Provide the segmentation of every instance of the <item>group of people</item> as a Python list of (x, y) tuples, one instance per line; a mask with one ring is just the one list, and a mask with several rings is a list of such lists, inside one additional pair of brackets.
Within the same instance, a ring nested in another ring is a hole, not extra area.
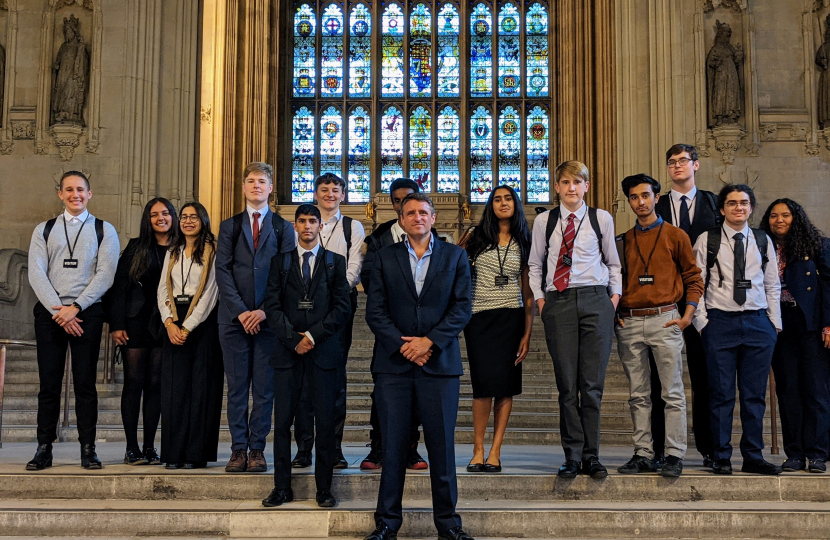
[[(613, 338), (630, 385), (634, 455), (618, 472), (681, 476), (687, 448), (686, 396), (681, 355), (684, 345), (692, 385), (695, 445), (714, 474), (731, 474), (731, 438), (737, 379), (741, 407), (743, 472), (775, 475), (783, 470), (763, 458), (763, 424), (769, 367), (775, 372), (787, 458), (782, 469), (825, 472), (830, 437), (830, 246), (797, 202), (781, 198), (770, 205), (756, 230), (747, 225), (757, 203), (751, 187), (727, 184), (717, 195), (694, 186), (699, 160), (695, 147), (677, 144), (666, 152), (671, 191), (660, 197), (661, 183), (643, 173), (624, 178), (621, 187), (638, 221), (630, 231), (616, 237), (612, 215), (584, 203), (591, 179), (586, 165), (570, 160), (556, 167), (554, 187), (561, 204), (536, 216), (531, 231), (516, 190), (503, 184), (492, 190), (479, 222), (454, 245), (438, 237), (433, 202), (411, 179), (395, 179), (389, 193), (397, 218), (378, 226), (367, 238), (361, 223), (341, 214), (347, 183), (331, 172), (316, 178), (315, 204), (298, 205), (292, 223), (273, 213), (267, 203), (274, 186), (270, 165), (251, 162), (242, 175), (246, 210), (222, 222), (214, 239), (206, 209), (199, 203), (186, 203), (178, 214), (167, 199), (152, 199), (143, 210), (140, 235), (121, 252), (115, 228), (89, 214), (90, 184), (82, 172), (65, 173), (58, 192), (66, 212), (34, 229), (29, 256), (29, 280), (39, 300), (34, 310), (40, 380), (37, 451), (27, 470), (51, 467), (66, 348), (71, 347), (82, 466), (101, 469), (95, 450), (97, 407), (95, 377), (103, 323), (108, 320), (114, 341), (124, 348), (123, 422), (127, 441), (125, 463), (196, 469), (216, 460), (224, 378), (227, 382), (227, 415), (232, 441), (228, 472), (266, 472), (265, 446), (273, 415), (275, 488), (261, 503), (268, 508), (292, 501), (291, 469), (310, 466), (313, 447), (318, 506), (333, 507), (332, 470), (348, 465), (340, 448), (346, 416), (346, 366), (360, 282), (366, 295), (366, 320), (374, 336), (371, 450), (360, 468), (382, 470), (374, 530), (366, 540), (393, 540), (401, 526), (405, 469), (430, 469), (435, 524), (441, 539), (468, 540), (458, 514), (454, 440), (462, 367), (459, 336), (464, 333), (472, 383), (475, 442), (468, 472), (494, 473), (502, 471), (501, 448), (514, 397), (522, 392), (522, 361), (527, 357), (535, 312), (540, 313), (555, 374), (565, 461), (557, 472), (563, 478), (608, 476), (599, 458), (601, 403)], [(488, 453), (483, 442), (491, 410), (494, 415), (494, 438)], [(431, 463), (417, 453), (420, 425)], [(160, 416), (163, 420), (160, 456), (154, 443)], [(137, 425), (143, 411), (143, 447), (138, 444)], [(291, 426), (299, 451), (291, 459)]]

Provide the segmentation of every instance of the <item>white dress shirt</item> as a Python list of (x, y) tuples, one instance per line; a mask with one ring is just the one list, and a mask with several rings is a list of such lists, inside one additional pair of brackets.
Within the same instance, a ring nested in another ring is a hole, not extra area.
[(66, 210), (63, 212), (64, 219), (67, 224), (74, 223), (82, 223), (86, 221), (90, 215), (88, 210), (85, 209), (80, 215), (74, 216)]
[[(198, 289), (201, 281), (204, 266), (194, 262), (184, 254), (184, 247), (182, 247), (180, 254), (170, 274), (173, 291), (173, 297), (183, 294), (193, 296)], [(192, 331), (207, 318), (217, 303), (219, 294), (215, 278), (215, 265), (209, 269), (209, 274), (202, 295), (188, 317), (183, 321), (182, 326)], [(159, 310), (163, 322), (172, 317), (175, 306), (169, 306), (169, 295), (167, 283), (168, 268), (171, 263), (171, 254), (168, 250), (165, 257), (157, 294)], [(184, 282), (186, 282), (183, 288), (182, 272), (184, 272)]]
[[(772, 240), (768, 238), (767, 261), (766, 270), (762, 272), (762, 259), (753, 233), (747, 224), (740, 232), (724, 224), (722, 228), (721, 242), (716, 264), (710, 269), (710, 283), (695, 313), (693, 324), (699, 332), (708, 324), (707, 309), (717, 309), (730, 312), (737, 312), (755, 310), (765, 310), (776, 329), (781, 330), (782, 326), (780, 307), (780, 284), (776, 254)], [(752, 287), (746, 291), (746, 302), (741, 306), (733, 300), (734, 278), (734, 235), (739, 232), (744, 235), (742, 241), (745, 245), (745, 279), (751, 280)], [(696, 241), (694, 251), (697, 265), (701, 270), (701, 275), (705, 282), (706, 274), (708, 232), (704, 232)], [(722, 287), (719, 287), (720, 277), (718, 263), (723, 273)]]
[[(312, 254), (309, 258), (310, 278), (313, 278), (316, 260), (320, 247), (319, 241), (311, 250), (307, 250), (298, 244), (297, 249), (299, 259), (300, 275), (302, 279), (302, 270), (304, 254), (309, 251)], [(309, 338), (313, 345), (316, 344), (314, 339), (310, 332), (306, 331), (304, 335)]]
[(403, 241), (406, 236), (405, 232), (400, 225), (399, 221), (396, 221), (391, 228), (391, 233), (393, 237), (394, 242), (397, 243)]
[(249, 216), (250, 223), (253, 231), (253, 225), (254, 221), (253, 214), (257, 212), (261, 215), (258, 218), (260, 234), (262, 234), (262, 227), (264, 218), (269, 210), (267, 205), (261, 209), (258, 210), (247, 204), (246, 209)]
[(351, 228), (351, 249), (347, 254), (347, 246), (344, 235), (342, 215), (339, 209), (336, 214), (326, 222), (320, 234), (320, 241), (324, 248), (345, 257), (347, 261), (347, 279), (350, 289), (355, 288), (360, 281), (360, 275), (363, 259), (362, 247), (365, 237), (365, 230), (359, 220), (353, 218)]
[(673, 189), (670, 192), (670, 201), (672, 209), (672, 223), (679, 228), (680, 218), (680, 212), (682, 201), (684, 194), (687, 198), (687, 205), (689, 212), (689, 216), (690, 224), (694, 222), (694, 217), (697, 206), (695, 196), (696, 198), (697, 188), (693, 186), (691, 190), (687, 193), (681, 193)]
[[(602, 244), (605, 262), (600, 253), (598, 239), (587, 216), (588, 204), (584, 203), (574, 214), (574, 226), (578, 233), (575, 238), (572, 253), (572, 264), (568, 287), (601, 286), (609, 287), (611, 295), (622, 294), (621, 266), (616, 248), (613, 217), (607, 212), (598, 208), (597, 217), (603, 237)], [(560, 222), (551, 235), (547, 262), (548, 268), (544, 288), (541, 282), (546, 239), (546, 229), (550, 213), (549, 211), (537, 216), (533, 225), (531, 251), (529, 257), (529, 282), (534, 295), (534, 300), (545, 299), (545, 292), (555, 290), (553, 280), (559, 256), (564, 231), (567, 226), (568, 217), (572, 213), (563, 206), (560, 206)], [(580, 227), (583, 220), (587, 221)]]

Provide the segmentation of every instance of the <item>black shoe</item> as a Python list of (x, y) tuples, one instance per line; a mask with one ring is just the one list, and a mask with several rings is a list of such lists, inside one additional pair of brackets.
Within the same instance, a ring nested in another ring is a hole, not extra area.
[(83, 444), (81, 451), (81, 464), (83, 468), (91, 470), (103, 469), (103, 466), (95, 451), (95, 444)]
[(499, 473), (503, 470), (502, 469), (500, 459), (498, 465), (494, 465), (485, 463), (484, 468), (483, 466), (483, 471), (487, 473)]
[(312, 462), (311, 455), (310, 451), (298, 451), (291, 463), (292, 468), (305, 468), (310, 467)]
[(804, 460), (797, 458), (787, 458), (782, 465), (782, 470), (786, 472), (792, 472), (804, 470), (806, 467), (806, 463)]
[(637, 455), (635, 454), (628, 462), (617, 469), (619, 473), (626, 474), (652, 473), (657, 471), (657, 467), (655, 461), (643, 456)]
[(169, 463), (165, 464), (165, 469), (171, 470), (175, 470), (183, 468), (183, 464), (179, 463)]
[(663, 467), (664, 464), (666, 459), (664, 455), (665, 454), (659, 453), (661, 454), (655, 454), (655, 459), (654, 457), (653, 462), (657, 470), (658, 470)]
[(703, 455), (703, 465), (701, 465), (705, 468), (712, 468), (714, 463), (714, 461), (710, 455)]
[(683, 463), (681, 459), (675, 456), (669, 455), (665, 459), (661, 472), (661, 476), (669, 478), (676, 478), (681, 476), (683, 469)]
[(558, 470), (557, 476), (567, 479), (571, 479), (576, 477), (579, 471), (579, 462), (572, 460), (567, 460)]
[(763, 459), (759, 460), (744, 460), (742, 467), (742, 472), (766, 475), (778, 475), (782, 473), (782, 467), (770, 463)]
[(319, 490), (316, 495), (316, 501), (319, 507), (324, 508), (331, 508), (336, 506), (337, 502), (335, 498), (332, 494), (330, 490)]
[(52, 466), (53, 457), (52, 450), (52, 443), (45, 443), (47, 444), (38, 445), (35, 456), (26, 464), (26, 470), (32, 471), (37, 470), (42, 470)]
[(274, 488), (267, 498), (262, 500), (262, 505), (265, 507), (276, 507), (289, 502), (293, 501), (293, 492), (291, 488), (285, 489), (280, 489)]
[(821, 460), (814, 460), (810, 459), (808, 469), (810, 473), (826, 473), (826, 465), (825, 461)]
[(182, 464), (181, 468), (190, 470), (193, 469), (197, 469), (206, 468), (207, 466), (207, 462), (186, 462)]
[(471, 461), (467, 466), (466, 468), (467, 472), (474, 473), (484, 472), (484, 467), (485, 467), (484, 463), (474, 463)]
[(731, 461), (728, 459), (720, 459), (713, 462), (712, 468), (714, 474), (723, 475), (731, 475), (733, 471)]
[(389, 528), (386, 524), (379, 520), (376, 524), (376, 529), (364, 538), (364, 540), (397, 540), (397, 533)]
[(382, 450), (380, 444), (376, 443), (370, 443), (371, 449), (368, 455), (363, 460), (360, 465), (360, 470), (378, 470), (382, 468), (383, 459), (382, 456)]
[(161, 465), (161, 460), (156, 448), (150, 447), (145, 447), (143, 450), (143, 454), (149, 465)]
[(608, 475), (607, 469), (600, 463), (597, 457), (590, 457), (587, 461), (583, 461), (582, 468), (583, 473), (588, 475), (594, 479), (602, 479), (607, 477)]
[(439, 533), (438, 538), (440, 540), (475, 540), (460, 527), (462, 526), (457, 526), (443, 533)]
[(417, 443), (411, 446), (408, 453), (407, 462), (407, 468), (411, 470), (427, 470), (428, 466), (427, 462), (421, 457), (417, 450)]
[(149, 463), (142, 452), (137, 449), (127, 449), (125, 455), (124, 460), (124, 464), (133, 465), (145, 465)]
[(333, 469), (348, 469), (348, 463), (343, 454), (342, 450), (338, 450), (338, 457), (334, 465)]

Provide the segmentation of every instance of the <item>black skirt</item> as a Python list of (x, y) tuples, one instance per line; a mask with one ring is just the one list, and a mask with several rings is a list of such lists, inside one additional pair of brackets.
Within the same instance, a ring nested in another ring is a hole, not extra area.
[(474, 398), (494, 398), (511, 397), (522, 393), (522, 364), (514, 365), (521, 340), (525, 331), (525, 308), (501, 308), (479, 312), (473, 315), (464, 332), (468, 356)]

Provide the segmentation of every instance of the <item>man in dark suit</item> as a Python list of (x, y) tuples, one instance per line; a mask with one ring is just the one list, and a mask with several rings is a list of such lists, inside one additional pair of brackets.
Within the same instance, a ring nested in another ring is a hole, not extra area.
[(424, 428), (425, 442), (430, 458), (430, 474), (434, 520), (440, 538), (451, 540), (472, 540), (461, 528), (461, 520), (455, 509), (457, 498), (454, 441), (462, 367), (458, 336), (471, 318), (471, 277), (465, 251), (457, 246), (437, 241), (431, 229), (435, 221), (433, 201), (426, 195), (413, 192), (402, 201), (402, 223), (406, 236), (405, 240), (380, 250), (375, 258), (367, 305), (367, 321), (378, 342), (372, 373), (376, 376), (375, 396), (383, 435), (383, 467), (375, 516), (376, 528), (365, 540), (387, 540), (395, 538), (402, 523), (402, 504), (410, 431), (411, 409), (416, 406)]
[[(227, 414), (232, 440), (232, 454), (225, 470), (229, 472), (265, 472), (267, 468), (264, 452), (267, 437), (271, 429), (271, 418), (273, 399), (273, 370), (268, 363), (275, 347), (275, 333), (269, 326), (263, 306), (271, 258), (277, 253), (292, 251), (296, 245), (293, 227), (285, 220), (269, 210), (268, 199), (273, 189), (272, 167), (265, 163), (254, 162), (246, 165), (242, 188), (247, 204), (246, 210), (222, 222), (220, 226), (216, 262), (216, 279), (220, 294), (220, 304), (218, 318), (220, 338), (228, 387)], [(253, 406), (248, 414), (249, 388), (253, 398)]]
[[(702, 233), (716, 226), (720, 221), (720, 213), (716, 207), (716, 194), (697, 189), (695, 183), (695, 173), (699, 168), (698, 153), (694, 146), (676, 143), (666, 153), (668, 171), (672, 184), (671, 191), (657, 201), (655, 211), (665, 221), (682, 229), (689, 236), (692, 246)], [(691, 325), (684, 330), (687, 361), (693, 393), (692, 409), (693, 419), (693, 430), (696, 448), (703, 457), (704, 467), (712, 466), (713, 446), (710, 415), (708, 379), (705, 354), (700, 334)], [(655, 456), (662, 458), (665, 447), (665, 422), (664, 413), (665, 403), (661, 396), (662, 389), (655, 364), (651, 358), (652, 388), (652, 424)], [(683, 313), (686, 303), (685, 295), (678, 303), (678, 312)]]
[(316, 502), (322, 507), (333, 507), (337, 503), (331, 492), (333, 469), (337, 459), (335, 428), (335, 407), (339, 386), (338, 370), (345, 362), (340, 334), (351, 313), (350, 290), (346, 276), (345, 257), (323, 249), (319, 242), (319, 233), (323, 226), (320, 211), (312, 205), (304, 204), (297, 207), (294, 227), (298, 234), (298, 246), (296, 250), (275, 255), (271, 262), (264, 307), (268, 319), (277, 336), (277, 349), (270, 359), (274, 371), (274, 466), (275, 488), (261, 504), (269, 508), (294, 500), (291, 488), (291, 427), (300, 399), (301, 390), (305, 387), (310, 394), (317, 429), (315, 475), (317, 490)]

